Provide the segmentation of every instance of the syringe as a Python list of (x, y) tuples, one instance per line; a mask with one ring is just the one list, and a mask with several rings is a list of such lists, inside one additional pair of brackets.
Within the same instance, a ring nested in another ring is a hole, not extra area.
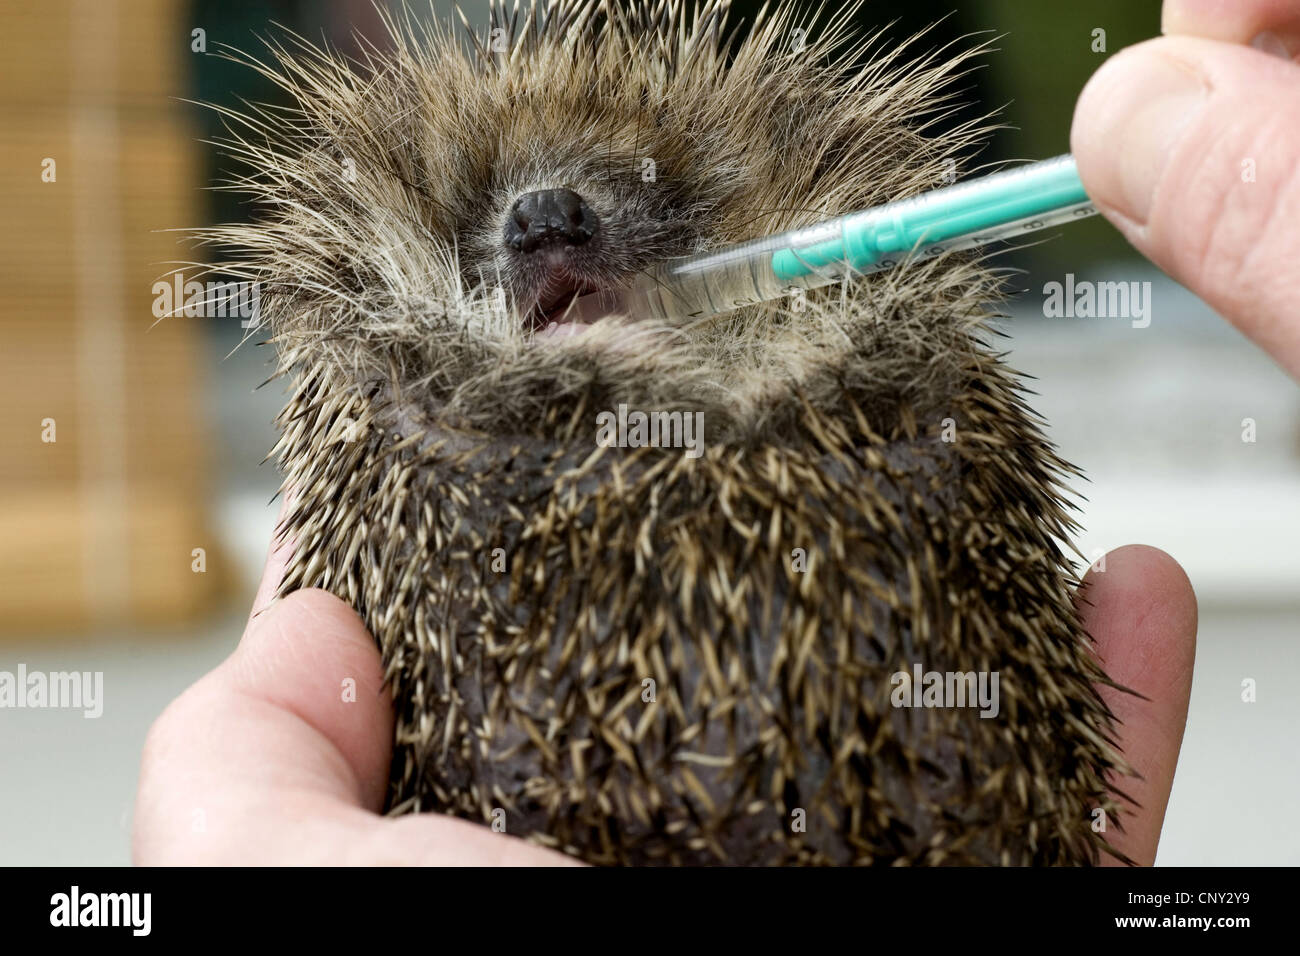
[(667, 260), (643, 273), (626, 286), (580, 296), (564, 311), (564, 322), (590, 323), (610, 314), (679, 321), (705, 317), (772, 300), (799, 289), (815, 289), (851, 276), (883, 271), (911, 258), (929, 258), (954, 250), (974, 248), (998, 240), (1010, 239), (1097, 213), (1081, 184), (1073, 156), (1068, 154), (935, 190), (821, 223), (699, 254)]

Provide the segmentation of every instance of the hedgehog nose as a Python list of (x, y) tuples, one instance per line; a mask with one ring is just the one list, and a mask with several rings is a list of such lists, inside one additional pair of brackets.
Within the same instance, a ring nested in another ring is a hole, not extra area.
[(573, 246), (584, 245), (596, 233), (599, 223), (598, 217), (575, 191), (565, 188), (529, 192), (519, 197), (510, 210), (504, 231), (504, 242), (511, 248), (528, 253), (547, 243), (561, 243)]

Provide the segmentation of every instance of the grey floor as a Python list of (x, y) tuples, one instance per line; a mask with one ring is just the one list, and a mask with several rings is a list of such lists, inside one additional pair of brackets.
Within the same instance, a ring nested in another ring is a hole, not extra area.
[[(1184, 563), (1201, 600), (1201, 622), (1190, 716), (1158, 860), (1162, 864), (1300, 864), (1300, 832), (1293, 809), (1300, 783), (1295, 731), (1300, 721), (1300, 534), (1300, 389), (1183, 290), (1154, 273), (1140, 272), (1133, 277), (1153, 281), (1156, 307), (1150, 328), (1136, 329), (1122, 320), (1043, 320), (1040, 296), (1026, 295), (1013, 304), (1017, 315), (1006, 324), (1012, 365), (1037, 377), (1035, 407), (1052, 423), (1051, 438), (1086, 472), (1083, 551), (1140, 541), (1163, 547)], [(176, 694), (228, 654), (240, 631), (275, 512), (266, 503), (278, 483), (271, 467), (255, 465), (269, 447), (277, 390), (249, 391), (264, 375), (264, 353), (249, 349), (214, 367), (212, 412), (223, 442), (220, 523), (246, 572), (245, 594), (226, 614), (191, 633), (93, 636), (0, 643), (0, 671), (25, 663), (30, 670), (101, 670), (106, 674), (105, 714), (99, 721), (57, 709), (0, 711), (0, 864), (116, 864), (128, 861), (129, 823), (140, 747), (150, 722)], [(1242, 703), (1240, 687), (1246, 677), (1258, 682), (1257, 703)], [(1258, 442), (1241, 443), (1241, 419), (1256, 419)], [(1107, 270), (1106, 279), (1120, 278), (1125, 266)]]

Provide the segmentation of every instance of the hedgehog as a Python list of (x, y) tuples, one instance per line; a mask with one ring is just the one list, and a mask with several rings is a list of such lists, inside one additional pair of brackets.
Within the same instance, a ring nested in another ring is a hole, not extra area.
[[(230, 52), (290, 93), (293, 106), (227, 112), (228, 150), (252, 168), (234, 183), (261, 206), (257, 220), (203, 231), (233, 251), (224, 270), (256, 283), (288, 396), (275, 449), (289, 494), (278, 532), (296, 542), (279, 593), (319, 586), (352, 604), (377, 640), (397, 715), (387, 811), (454, 814), (599, 865), (1085, 865), (1116, 855), (1097, 819), (1120, 823), (1118, 780), (1132, 772), (1117, 749), (1115, 720), (1095, 689), (1107, 681), (1075, 608), (1073, 469), (1047, 441), (1018, 377), (993, 345), (1004, 279), (981, 257), (954, 252), (704, 320), (668, 323), (629, 313), (582, 326), (564, 320), (574, 296), (612, 288), (656, 263), (910, 196), (949, 181), (987, 137), (992, 122), (942, 123), (983, 44), (926, 51), (853, 35), (854, 7), (809, 18), (785, 4), (763, 11), (742, 33), (723, 0), (539, 0), (523, 8), (493, 2), (489, 29), (390, 15), (391, 41), (349, 58), (296, 37), (269, 41), (265, 59)], [(979, 710), (960, 691), (991, 676), (997, 705)]]

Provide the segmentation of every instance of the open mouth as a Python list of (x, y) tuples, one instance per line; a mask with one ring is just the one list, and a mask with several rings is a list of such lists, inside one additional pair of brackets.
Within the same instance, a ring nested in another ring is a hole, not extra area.
[(567, 335), (577, 334), (590, 326), (585, 323), (566, 321), (565, 315), (575, 299), (589, 293), (599, 291), (599, 287), (585, 281), (566, 275), (557, 275), (548, 282), (539, 295), (536, 303), (527, 313), (525, 323), (529, 331), (542, 336)]

